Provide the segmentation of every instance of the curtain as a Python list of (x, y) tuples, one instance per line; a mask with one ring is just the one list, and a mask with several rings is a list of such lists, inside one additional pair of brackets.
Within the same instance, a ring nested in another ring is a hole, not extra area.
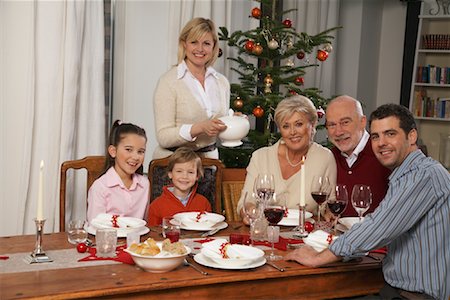
[[(40, 160), (44, 161), (43, 181), (45, 232), (59, 231), (59, 172), (61, 163), (66, 160), (82, 158), (87, 155), (104, 154), (105, 144), (105, 112), (103, 83), (104, 59), (103, 1), (65, 1), (0, 1), (0, 136), (2, 143), (0, 150), (0, 236), (35, 233), (34, 219), (36, 214)], [(73, 214), (84, 219), (86, 187), (74, 186), (78, 180), (71, 178), (72, 187), (80, 194), (73, 193), (69, 210), (69, 216)]]

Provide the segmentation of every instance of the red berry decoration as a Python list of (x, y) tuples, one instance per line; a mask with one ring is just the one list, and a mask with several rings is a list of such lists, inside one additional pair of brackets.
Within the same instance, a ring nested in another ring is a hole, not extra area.
[(298, 93), (297, 92), (293, 90), (289, 90), (289, 94), (293, 95), (297, 95)]
[(253, 18), (260, 19), (262, 15), (261, 9), (257, 7), (254, 7), (251, 12), (251, 15)]
[(87, 245), (84, 243), (78, 243), (77, 246), (77, 251), (80, 253), (85, 253), (87, 250)]
[(323, 50), (318, 50), (317, 53), (317, 59), (320, 61), (324, 61), (326, 60), (328, 56), (328, 52), (327, 52)]
[(263, 51), (263, 47), (258, 43), (253, 47), (252, 53), (256, 55), (261, 55)]
[(314, 230), (314, 226), (311, 222), (307, 221), (305, 223), (305, 230), (309, 233), (310, 233)]
[(302, 59), (305, 57), (305, 53), (303, 51), (299, 51), (301, 52), (298, 52), (296, 56), (297, 56), (297, 58), (301, 60)]
[(292, 26), (292, 21), (290, 19), (287, 19), (283, 20), (282, 24), (287, 28), (291, 28)]
[(264, 116), (264, 112), (263, 108), (261, 108), (258, 104), (258, 106), (254, 108), (252, 112), (255, 117), (259, 118)]
[(304, 83), (304, 78), (302, 77), (296, 77), (295, 79), (295, 83), (298, 85), (303, 85)]
[(247, 40), (244, 46), (245, 48), (248, 52), (252, 52), (253, 49), (255, 45), (255, 42), (251, 40)]

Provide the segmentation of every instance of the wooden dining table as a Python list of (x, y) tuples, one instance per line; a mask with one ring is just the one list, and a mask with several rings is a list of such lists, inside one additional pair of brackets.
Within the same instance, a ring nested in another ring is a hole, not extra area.
[[(347, 262), (339, 262), (317, 268), (307, 267), (291, 261), (276, 261), (277, 265), (285, 269), (283, 273), (268, 264), (252, 269), (240, 270), (229, 270), (210, 268), (198, 264), (191, 259), (192, 263), (207, 271), (210, 275), (203, 275), (188, 266), (182, 265), (172, 271), (164, 273), (152, 273), (146, 272), (133, 265), (119, 263), (93, 266), (87, 261), (85, 266), (68, 268), (8, 273), (0, 273), (0, 299), (23, 299), (27, 298), (44, 299), (107, 298), (147, 299), (151, 298), (164, 299), (203, 299), (208, 298), (229, 299), (317, 299), (340, 298), (377, 293), (383, 284), (383, 279), (380, 260), (365, 257), (364, 258)], [(19, 253), (34, 249), (36, 235), (25, 235), (21, 236), (0, 237), (0, 255)], [(76, 254), (76, 247), (68, 242), (66, 233), (52, 233), (43, 235), (43, 250), (73, 249)], [(248, 227), (231, 224), (228, 228), (218, 232), (215, 236), (227, 236), (231, 233), (237, 232), (244, 233), (248, 232)], [(148, 237), (162, 239), (157, 228), (152, 228), (146, 236), (141, 237), (142, 241)], [(201, 233), (183, 232), (182, 236), (195, 237)], [(278, 250), (276, 254), (285, 255), (291, 250), (283, 251)]]

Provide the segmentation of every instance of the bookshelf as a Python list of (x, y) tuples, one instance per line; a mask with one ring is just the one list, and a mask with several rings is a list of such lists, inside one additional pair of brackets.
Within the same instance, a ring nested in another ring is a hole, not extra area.
[(436, 1), (426, 1), (421, 2), (421, 11), (419, 16), (419, 20), (415, 52), (414, 65), (410, 95), (409, 108), (415, 117), (419, 128), (419, 134), (425, 144), (427, 145), (430, 156), (439, 160), (439, 152), (440, 134), (445, 133), (450, 134), (450, 15), (444, 14), (442, 8), (438, 11)]

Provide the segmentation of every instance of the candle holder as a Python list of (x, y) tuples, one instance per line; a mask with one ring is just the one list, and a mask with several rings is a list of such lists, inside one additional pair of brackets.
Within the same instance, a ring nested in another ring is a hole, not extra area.
[(293, 234), (294, 237), (303, 238), (307, 237), (308, 236), (308, 232), (305, 229), (305, 210), (306, 206), (304, 205), (305, 206), (298, 205), (299, 207), (299, 226), (298, 226), (294, 228), (295, 232)]
[(46, 220), (45, 219), (41, 220), (34, 219), (36, 226), (36, 239), (35, 248), (33, 252), (26, 258), (28, 262), (28, 263), (32, 264), (33, 263), (39, 263), (52, 262), (53, 260), (44, 253), (42, 246), (42, 237), (44, 225)]

